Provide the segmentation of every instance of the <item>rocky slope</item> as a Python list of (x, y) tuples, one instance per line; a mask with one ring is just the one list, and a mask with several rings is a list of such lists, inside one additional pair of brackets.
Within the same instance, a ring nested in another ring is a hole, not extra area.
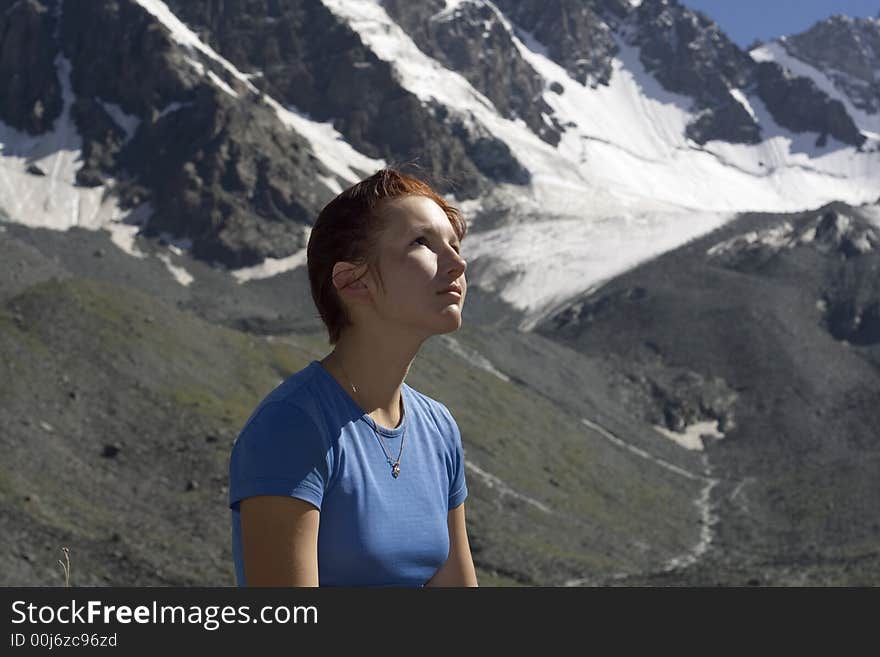
[(876, 274), (880, 261), (880, 217), (876, 206), (860, 210), (834, 204), (817, 211), (784, 217), (748, 216), (630, 272), (560, 310), (536, 331), (590, 356), (610, 351), (619, 357), (628, 380), (627, 404), (646, 421), (681, 434), (710, 422), (724, 438), (703, 438), (706, 454), (720, 482), (711, 495), (718, 518), (711, 547), (698, 565), (681, 577), (629, 578), (627, 583), (736, 583), (744, 574), (762, 584), (876, 583), (876, 566), (880, 557), (880, 516), (872, 502), (880, 491), (876, 470), (880, 452), (876, 431), (880, 377), (880, 334), (877, 321), (880, 293)]
[[(166, 270), (147, 261), (132, 259), (92, 231), (75, 231), (73, 240), (54, 240), (52, 232), (10, 227), (1, 233), (0, 377), (16, 384), (0, 388), (0, 442), (9, 456), (0, 468), (0, 524), (4, 548), (0, 553), (5, 585), (53, 585), (64, 581), (56, 562), (62, 545), (71, 548), (74, 585), (232, 585), (226, 466), (231, 443), (254, 404), (282, 378), (326, 354), (326, 336), (301, 312), (301, 326), (271, 335), (248, 334), (221, 325), (235, 325), (243, 304), (256, 309), (272, 298), (277, 308), (290, 290), (240, 289), (217, 304), (207, 309), (192, 298), (167, 296), (178, 287)], [(613, 401), (614, 377), (609, 364), (498, 323), (477, 306), (484, 319), (469, 319), (466, 331), (430, 340), (408, 378), (408, 383), (448, 404), (463, 431), (469, 487), (469, 526), (475, 561), (483, 584), (565, 584), (616, 573), (661, 572), (700, 543), (699, 510), (691, 504), (703, 482), (674, 471), (699, 469), (699, 461), (632, 418)], [(583, 427), (584, 415), (669, 464), (664, 468)], [(104, 268), (105, 260), (126, 259)]]
[(822, 71), (830, 77), (835, 85), (850, 99), (855, 107), (869, 114), (877, 114), (880, 110), (880, 76), (877, 72), (877, 54), (880, 50), (880, 18), (853, 18), (841, 15), (836, 15), (816, 24), (804, 32), (780, 40), (788, 53)]
[[(407, 382), (449, 405), (463, 430), (469, 487), (469, 528), (480, 580), (484, 585), (875, 584), (880, 521), (872, 504), (877, 490), (876, 391), (880, 369), (880, 334), (876, 331), (878, 212), (836, 204), (811, 213), (783, 216), (750, 215), (626, 274), (556, 312), (530, 334), (516, 329), (515, 313), (476, 285), (470, 292), (462, 331), (428, 341)], [(0, 390), (3, 445), (10, 456), (0, 473), (6, 585), (60, 584), (59, 547), (70, 546), (76, 585), (226, 585), (232, 582), (225, 485), (229, 446), (253, 404), (283, 377), (326, 353), (326, 340), (305, 298), (304, 271), (293, 270), (282, 285), (234, 284), (218, 271), (187, 263), (203, 282), (184, 288), (156, 260), (132, 259), (101, 234), (79, 229), (63, 240), (58, 233), (8, 225), (0, 234), (1, 263), (0, 359), (3, 380), (17, 382)]]

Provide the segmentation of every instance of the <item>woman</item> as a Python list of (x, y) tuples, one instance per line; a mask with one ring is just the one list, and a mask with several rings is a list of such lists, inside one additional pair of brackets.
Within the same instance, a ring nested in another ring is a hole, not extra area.
[(333, 352), (289, 377), (260, 402), (236, 440), (230, 460), (230, 499), (236, 579), (241, 586), (478, 586), (466, 531), (464, 501), (467, 495), (461, 435), (447, 407), (403, 382), (422, 343), (431, 336), (458, 330), (466, 291), (465, 266), (459, 246), (467, 228), (460, 214), (422, 181), (391, 169), (384, 169), (339, 194), (322, 210), (311, 232), (307, 250), (308, 269), (313, 299), (328, 331)]

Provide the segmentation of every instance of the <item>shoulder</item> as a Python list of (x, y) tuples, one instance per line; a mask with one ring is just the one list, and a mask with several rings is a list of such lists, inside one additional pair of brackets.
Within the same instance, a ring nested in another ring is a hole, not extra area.
[(317, 363), (313, 361), (305, 367), (284, 379), (279, 381), (276, 387), (260, 402), (260, 406), (271, 402), (282, 401), (293, 406), (308, 407), (313, 395), (315, 384), (315, 378), (318, 374), (316, 369)]
[(312, 415), (314, 397), (312, 392), (315, 373), (314, 362), (284, 379), (279, 380), (277, 385), (259, 402), (244, 424), (245, 429), (259, 417), (274, 416), (289, 414), (303, 414)]
[(240, 430), (236, 444), (247, 438), (251, 440), (258, 436), (263, 438), (269, 435), (285, 434), (295, 430), (295, 433), (318, 433), (311, 385), (314, 374), (313, 365), (309, 365), (285, 379), (280, 381), (276, 387), (259, 402)]
[(430, 419), (444, 436), (454, 440), (459, 430), (456, 422), (448, 407), (443, 403), (427, 395), (404, 383), (410, 393), (410, 397), (418, 406), (418, 412)]
[(333, 449), (319, 423), (307, 406), (302, 404), (295, 394), (278, 394), (274, 391), (260, 402), (238, 434), (232, 446), (230, 461), (230, 475), (234, 481), (262, 480), (271, 479), (278, 480), (301, 479), (312, 469), (316, 467), (326, 482), (333, 458)]

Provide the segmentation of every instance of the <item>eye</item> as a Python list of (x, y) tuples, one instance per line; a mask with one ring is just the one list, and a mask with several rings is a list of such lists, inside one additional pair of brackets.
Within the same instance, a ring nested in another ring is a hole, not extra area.
[[(424, 240), (427, 246), (427, 242), (428, 238), (424, 236), (421, 236), (417, 238), (411, 243), (413, 244), (417, 243)], [(454, 249), (456, 253), (460, 255), (460, 247), (457, 245), (453, 245), (453, 249)]]

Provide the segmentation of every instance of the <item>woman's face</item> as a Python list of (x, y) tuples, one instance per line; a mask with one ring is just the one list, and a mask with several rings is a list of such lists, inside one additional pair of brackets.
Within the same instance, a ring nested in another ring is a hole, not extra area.
[[(459, 254), (460, 246), (453, 226), (444, 212), (433, 200), (422, 196), (407, 196), (393, 199), (382, 204), (379, 210), (386, 222), (379, 244), (379, 263), (384, 283), (384, 295), (377, 281), (375, 303), (380, 317), (393, 323), (413, 326), (430, 335), (455, 331), (461, 326), (461, 313), (467, 290), (465, 274), (466, 263)], [(439, 292), (453, 284), (461, 286), (461, 295)]]

